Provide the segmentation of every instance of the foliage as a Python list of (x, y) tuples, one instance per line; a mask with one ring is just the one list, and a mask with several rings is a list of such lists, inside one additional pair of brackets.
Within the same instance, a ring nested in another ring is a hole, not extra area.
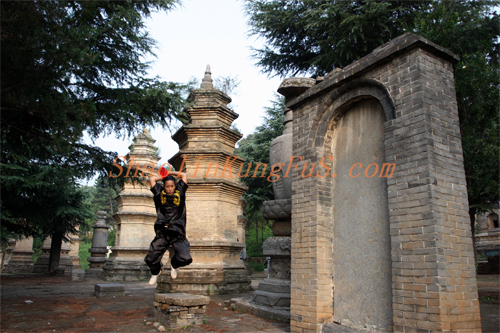
[(116, 183), (112, 182), (109, 177), (100, 177), (96, 182), (94, 186), (84, 186), (83, 188), (88, 194), (87, 202), (91, 207), (93, 214), (92, 218), (86, 220), (84, 224), (81, 225), (80, 232), (84, 233), (88, 233), (92, 231), (92, 226), (96, 221), (98, 211), (106, 211), (106, 215), (107, 223), (113, 228), (116, 224), (114, 218), (112, 217), (118, 210), (117, 204), (115, 198), (118, 194), (120, 190)]
[(82, 269), (84, 270), (89, 268), (89, 263), (87, 259), (89, 258), (91, 254), (90, 254), (89, 250), (92, 244), (91, 240), (87, 238), (80, 242), (79, 247), (79, 254), (81, 270)]
[[(247, 218), (251, 221), (261, 218), (261, 212), (262, 201), (273, 200), (272, 183), (267, 180), (270, 171), (269, 158), (270, 144), (274, 139), (282, 134), (283, 130), (284, 113), (285, 107), (284, 98), (275, 94), (275, 99), (271, 102), (271, 106), (265, 108), (265, 114), (262, 125), (257, 127), (255, 131), (251, 134), (239, 141), (235, 154), (240, 157), (246, 160), (240, 175), (245, 175), (248, 168), (248, 176), (241, 178), (242, 182), (250, 188), (244, 195), (246, 202), (246, 208)], [(259, 167), (256, 177), (252, 177), (255, 172), (255, 168), (259, 162), (267, 165), (264, 177), (261, 177), (263, 166)]]
[[(254, 227), (249, 227), (246, 231), (247, 235), (246, 242), (246, 252), (248, 257), (258, 257), (263, 255), (262, 250), (262, 245), (265, 240), (269, 237), (273, 236), (272, 231), (268, 223), (259, 223), (259, 226), (257, 230), (258, 234), (258, 242), (257, 240)], [(261, 239), (262, 232), (263, 230), (263, 239)], [(264, 221), (262, 217), (261, 222)], [(264, 228), (264, 230), (261, 229)], [(260, 220), (255, 220), (258, 221)]]
[(267, 269), (267, 265), (253, 262), (249, 262), (248, 264), (252, 267), (253, 271), (257, 272), (261, 272)]
[[(248, 174), (248, 176), (241, 178), (242, 182), (249, 187), (244, 196), (246, 203), (246, 216), (250, 222), (245, 233), (249, 234), (246, 240), (246, 249), (248, 257), (259, 256), (261, 252), (263, 242), (267, 237), (272, 236), (272, 232), (262, 214), (261, 209), (263, 202), (269, 200), (273, 199), (272, 183), (267, 180), (270, 173), (269, 156), (270, 146), (272, 141), (283, 133), (284, 125), (283, 126), (285, 105), (284, 97), (275, 94), (275, 99), (271, 102), (271, 106), (265, 108), (265, 114), (262, 125), (257, 127), (254, 132), (238, 142), (238, 147), (235, 151), (236, 155), (246, 160), (240, 173), (242, 175)], [(267, 169), (261, 178), (263, 167), (259, 166), (255, 177), (253, 177), (258, 163), (265, 164)], [(255, 236), (255, 227), (260, 228), (259, 235)], [(264, 231), (264, 237), (262, 237), (262, 231)]]
[(342, 67), (362, 57), (378, 46), (403, 33), (406, 26), (412, 26), (415, 19), (415, 13), (423, 10), (428, 7), (428, 1), (320, 1), (256, 0), (247, 2), (246, 9), (252, 34), (265, 38), (266, 46), (262, 49), (254, 49), (254, 57), (258, 59), (258, 64), (265, 73), (283, 76), (305, 73), (323, 75), (338, 67)]
[(469, 1), (459, 1), (450, 3), (438, 2), (432, 2), (432, 8), (426, 13), (419, 13), (414, 31), (431, 40), (449, 49), (460, 56), (460, 62), (456, 65), (454, 70), (464, 158), (464, 164), (466, 173), (471, 220), (471, 225), (474, 226), (474, 215), (491, 209), (499, 200), (500, 139), (499, 134), (500, 116), (499, 112), (500, 98), (500, 90), (499, 33), (500, 21), (498, 15), (489, 13), (487, 5), (499, 4), (499, 2)]
[(39, 236), (35, 236), (37, 237), (33, 237), (33, 244), (32, 248), (34, 252), (32, 257), (33, 259), (33, 263), (36, 263), (42, 252), (42, 249), (44, 238)]
[(160, 124), (167, 126), (182, 114), (187, 86), (155, 79), (144, 79), (149, 65), (141, 60), (151, 53), (155, 44), (145, 31), (143, 18), (150, 15), (151, 10), (170, 10), (177, 4), (177, 0), (150, 0), (143, 1), (1, 1), (1, 107), (2, 127), (0, 141), (2, 149), (0, 164), (2, 194), (1, 213), (2, 228), (16, 234), (50, 234), (73, 231), (75, 226), (92, 217), (92, 213), (86, 201), (86, 193), (79, 188), (76, 179), (94, 176), (95, 172), (106, 176), (112, 168), (115, 154), (81, 142), (85, 131), (94, 139), (103, 134), (131, 135), (145, 127)]
[(461, 131), (471, 219), (473, 220), (475, 213), (490, 209), (494, 203), (499, 201), (499, 104), (499, 32), (500, 22), (498, 13), (492, 11), (499, 7), (500, 1), (468, 0), (445, 1), (319, 1), (252, 0), (247, 2), (246, 9), (252, 34), (265, 38), (266, 47), (255, 51), (254, 55), (264, 73), (282, 76), (302, 74), (324, 75), (336, 67), (343, 67), (366, 55), (375, 48), (408, 31), (421, 35), (457, 54), (461, 59), (454, 69)]
[(20, 234), (13, 232), (9, 230), (4, 226), (2, 224), (0, 231), (0, 237), (2, 253), (5, 249), (7, 249), (9, 245), (8, 242), (11, 239), (18, 240), (21, 238)]

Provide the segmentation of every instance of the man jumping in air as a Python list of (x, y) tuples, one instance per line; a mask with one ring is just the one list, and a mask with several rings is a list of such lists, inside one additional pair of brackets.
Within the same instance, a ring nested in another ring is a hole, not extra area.
[[(185, 193), (188, 187), (186, 173), (175, 171), (168, 172), (163, 166), (160, 170), (160, 176), (154, 176), (149, 178), (157, 215), (157, 219), (154, 225), (154, 229), (156, 235), (150, 245), (149, 252), (144, 259), (151, 271), (152, 276), (148, 284), (153, 285), (157, 282), (158, 277), (161, 273), (161, 260), (168, 247), (172, 246), (174, 250), (174, 255), (171, 261), (171, 276), (174, 280), (177, 276), (177, 268), (189, 265), (192, 261), (190, 253), (190, 244), (186, 237), (185, 227), (186, 223)], [(172, 175), (182, 178), (177, 183)], [(164, 186), (157, 182), (163, 180)]]

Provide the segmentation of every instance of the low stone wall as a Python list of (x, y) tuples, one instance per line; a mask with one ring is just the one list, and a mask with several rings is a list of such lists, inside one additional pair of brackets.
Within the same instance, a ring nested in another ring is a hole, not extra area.
[(170, 293), (166, 294), (155, 294), (155, 298), (154, 305), (155, 309), (154, 314), (154, 319), (162, 324), (166, 328), (177, 328), (192, 325), (197, 325), (202, 324), (206, 307), (210, 300), (208, 296), (195, 295), (182, 293)]

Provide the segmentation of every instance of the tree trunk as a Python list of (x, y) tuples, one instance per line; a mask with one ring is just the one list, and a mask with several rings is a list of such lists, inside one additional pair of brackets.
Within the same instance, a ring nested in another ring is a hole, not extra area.
[(3, 271), (5, 258), (5, 251), (7, 248), (6, 246), (6, 248), (2, 250), (2, 257), (1, 261), (0, 272)]
[(477, 208), (469, 208), (469, 212), (471, 225), (472, 239), (473, 243), (474, 259), (475, 257), (476, 270), (477, 268), (477, 261), (476, 246), (475, 235), (474, 237), (475, 231), (475, 217), (477, 210)]
[(49, 263), (49, 273), (52, 273), (56, 267), (59, 267), (60, 258), (60, 254), (62, 245), (63, 235), (61, 232), (57, 232), (52, 235), (52, 239), (50, 252)]
[(253, 221), (255, 222), (255, 234), (256, 238), (257, 252), (257, 257), (260, 257), (260, 249), (258, 239), (258, 220)]
[(111, 215), (112, 217), (114, 213), (113, 210), (112, 199), (111, 190), (109, 193), (110, 207)]
[[(262, 220), (261, 227), (261, 238), (262, 246), (263, 248), (264, 236), (263, 238), (264, 234), (263, 236), (264, 232), (264, 224), (266, 221), (267, 220)], [(263, 254), (264, 256), (264, 253)]]

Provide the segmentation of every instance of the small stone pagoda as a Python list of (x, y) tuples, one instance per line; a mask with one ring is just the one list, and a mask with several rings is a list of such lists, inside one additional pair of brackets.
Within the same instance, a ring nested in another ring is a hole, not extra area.
[(20, 240), (16, 241), (15, 246), (11, 252), (11, 256), (6, 266), (5, 271), (7, 273), (29, 273), (33, 272), (34, 265), (32, 256), (34, 252), (32, 248), (33, 248), (33, 240), (32, 236), (27, 238), (23, 238)]
[(133, 139), (133, 144), (129, 147), (130, 151), (127, 157), (127, 165), (123, 168), (123, 172), (127, 172), (129, 177), (134, 176), (135, 170), (140, 169), (137, 173), (138, 177), (144, 174), (143, 184), (129, 182), (125, 183), (120, 193), (116, 198), (118, 205), (118, 212), (113, 216), (117, 222), (116, 245), (112, 249), (112, 255), (103, 267), (105, 281), (131, 281), (150, 278), (150, 271), (143, 259), (148, 252), (149, 245), (155, 236), (154, 229), (154, 223), (156, 219), (156, 213), (153, 198), (147, 178), (149, 174), (146, 170), (155, 170), (156, 165), (160, 158), (157, 154), (158, 148), (153, 145), (155, 141), (146, 129)]
[(186, 195), (187, 222), (186, 226), (187, 237), (190, 242), (193, 261), (190, 265), (179, 269), (177, 279), (173, 281), (168, 273), (160, 275), (157, 290), (159, 292), (178, 292), (212, 294), (220, 294), (248, 290), (251, 284), (246, 268), (240, 259), (240, 252), (245, 247), (244, 238), (244, 223), (238, 221), (238, 212), (241, 206), (240, 198), (247, 188), (240, 182), (237, 173), (244, 160), (234, 155), (235, 144), (243, 136), (229, 127), (238, 115), (226, 106), (231, 100), (227, 95), (213, 87), (210, 69), (208, 65), (200, 88), (193, 91), (190, 96), (192, 103), (186, 111), (189, 116), (189, 122), (178, 130), (172, 137), (179, 145), (180, 151), (168, 161), (177, 169), (188, 174), (188, 187)]

